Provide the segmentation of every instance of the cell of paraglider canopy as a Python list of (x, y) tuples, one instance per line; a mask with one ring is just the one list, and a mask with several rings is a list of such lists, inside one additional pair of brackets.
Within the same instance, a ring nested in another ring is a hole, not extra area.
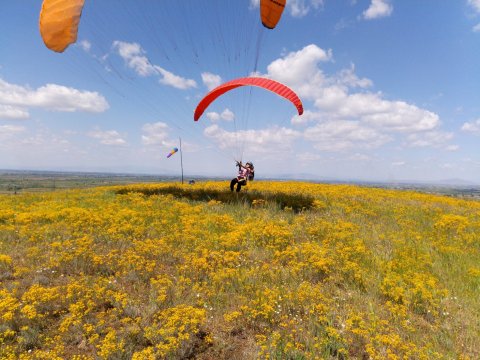
[(275, 28), (281, 17), (284, 10), (286, 4), (286, 0), (260, 0), (260, 11), (262, 24), (266, 27), (270, 29)]
[(200, 101), (195, 110), (194, 115), (194, 120), (197, 121), (206, 109), (213, 101), (223, 94), (231, 90), (241, 86), (247, 86), (247, 85), (260, 87), (273, 92), (282, 97), (290, 101), (297, 109), (299, 115), (303, 115), (303, 105), (300, 99), (295, 92), (286, 86), (276, 81), (267, 78), (251, 77), (247, 77), (245, 78), (241, 78), (229, 81), (217, 87), (211, 91)]
[(68, 46), (76, 41), (79, 22), (84, 4), (84, 0), (44, 0), (42, 6), (39, 22), (40, 33), (45, 44), (48, 48), (56, 52), (63, 52)]

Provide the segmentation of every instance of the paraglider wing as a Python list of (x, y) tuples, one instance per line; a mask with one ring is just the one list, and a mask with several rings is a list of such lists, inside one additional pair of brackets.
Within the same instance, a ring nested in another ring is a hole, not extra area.
[(275, 28), (280, 19), (285, 7), (286, 0), (260, 0), (260, 11), (262, 24), (267, 28), (271, 29)]
[(62, 52), (72, 43), (76, 42), (78, 27), (85, 0), (44, 0), (42, 6), (39, 23), (40, 32), (45, 45), (50, 49), (56, 52)]
[(178, 152), (178, 147), (177, 149), (176, 147), (172, 149), (167, 156), (167, 158), (170, 158), (171, 156), (177, 152)]
[(303, 115), (303, 106), (300, 99), (293, 90), (278, 82), (267, 78), (250, 77), (249, 77), (232, 80), (221, 85), (209, 92), (199, 103), (194, 113), (194, 120), (197, 121), (209, 105), (216, 99), (223, 94), (238, 87), (247, 85), (260, 87), (273, 92), (282, 97), (292, 102), (297, 109), (299, 115)]

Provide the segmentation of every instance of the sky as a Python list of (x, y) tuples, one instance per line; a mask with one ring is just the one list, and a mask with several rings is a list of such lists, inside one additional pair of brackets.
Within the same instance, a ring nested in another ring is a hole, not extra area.
[[(62, 53), (51, 52), (43, 43), (38, 26), (41, 0), (0, 1), (0, 169), (109, 172), (178, 175), (182, 161), (186, 176), (235, 176), (235, 160), (253, 161), (258, 178), (274, 177), (393, 182), (410, 181), (431, 182), (453, 180), (480, 184), (480, 0), (287, 0), (287, 6), (276, 28), (269, 30), (260, 25), (259, 0), (119, 0), (85, 1), (76, 41)], [(226, 81), (247, 76), (267, 77), (289, 86), (302, 99), (304, 114), (300, 116), (289, 101), (261, 88), (242, 87), (223, 94), (208, 107), (198, 122), (193, 121), (193, 113), (199, 101), (211, 90)], [(182, 152), (166, 158), (171, 149), (181, 145)]]

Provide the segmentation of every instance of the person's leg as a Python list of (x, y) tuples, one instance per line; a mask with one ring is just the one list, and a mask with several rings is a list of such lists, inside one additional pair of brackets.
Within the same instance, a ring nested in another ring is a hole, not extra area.
[(241, 188), (242, 185), (246, 185), (246, 180), (240, 180), (242, 181), (238, 181), (237, 187), (236, 191), (239, 192), (240, 192)]
[(234, 189), (235, 184), (238, 182), (237, 178), (235, 178), (231, 180), (230, 186), (230, 190), (233, 191)]

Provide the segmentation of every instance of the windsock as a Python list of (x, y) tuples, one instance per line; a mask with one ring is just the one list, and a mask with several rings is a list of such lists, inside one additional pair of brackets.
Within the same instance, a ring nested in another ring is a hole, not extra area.
[(167, 158), (170, 158), (171, 156), (177, 152), (178, 152), (178, 147), (177, 149), (176, 147), (172, 149), (167, 156)]

